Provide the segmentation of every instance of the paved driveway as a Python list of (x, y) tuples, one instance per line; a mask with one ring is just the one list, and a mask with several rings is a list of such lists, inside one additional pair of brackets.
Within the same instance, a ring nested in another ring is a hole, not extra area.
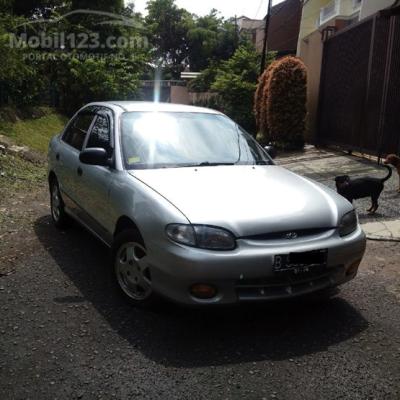
[[(297, 153), (282, 155), (278, 158), (277, 163), (301, 175), (306, 176), (322, 183), (336, 190), (335, 186), (334, 177), (341, 175), (348, 175), (355, 178), (364, 176), (383, 177), (387, 176), (387, 169), (373, 161), (368, 160), (338, 152), (317, 149), (309, 145), (303, 153)], [(366, 210), (370, 208), (371, 203), (370, 199), (361, 199), (354, 202), (358, 212), (360, 220), (368, 234), (375, 235), (381, 230), (383, 230), (382, 235), (388, 237), (400, 240), (400, 195), (397, 191), (399, 184), (399, 179), (396, 171), (393, 168), (393, 177), (385, 183), (385, 188), (380, 198), (380, 206), (377, 213), (373, 215), (368, 214)]]

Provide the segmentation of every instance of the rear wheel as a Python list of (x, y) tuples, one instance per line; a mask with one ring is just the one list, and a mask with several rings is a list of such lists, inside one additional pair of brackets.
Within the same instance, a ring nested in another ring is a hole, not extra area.
[(64, 205), (60, 192), (58, 183), (55, 178), (50, 181), (50, 199), (51, 213), (52, 219), (56, 227), (61, 229), (66, 227), (68, 223), (68, 216), (65, 212)]
[(154, 305), (156, 297), (152, 287), (152, 279), (150, 269), (147, 260), (147, 251), (139, 232), (133, 229), (129, 229), (117, 235), (113, 248), (113, 268), (116, 282), (121, 293), (129, 302), (137, 306), (146, 307)]

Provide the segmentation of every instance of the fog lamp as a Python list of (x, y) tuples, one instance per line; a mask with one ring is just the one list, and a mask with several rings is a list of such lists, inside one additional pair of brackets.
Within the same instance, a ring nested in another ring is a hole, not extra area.
[(191, 295), (199, 299), (206, 300), (206, 299), (210, 299), (216, 296), (217, 292), (217, 290), (214, 286), (206, 284), (194, 284), (190, 289), (190, 291)]
[(361, 259), (353, 263), (349, 266), (346, 272), (346, 276), (350, 276), (356, 274), (358, 270), (358, 268), (361, 262)]

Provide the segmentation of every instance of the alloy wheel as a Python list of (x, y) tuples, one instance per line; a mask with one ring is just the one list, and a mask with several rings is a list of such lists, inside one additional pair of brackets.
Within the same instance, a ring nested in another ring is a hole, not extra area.
[(143, 301), (149, 298), (152, 293), (152, 288), (150, 271), (147, 264), (147, 254), (145, 248), (137, 242), (130, 242), (122, 245), (118, 250), (115, 261), (115, 272), (119, 285), (125, 294), (132, 299), (138, 301)]
[(54, 182), (51, 187), (51, 212), (54, 220), (57, 222), (60, 220), (61, 212), (61, 200), (59, 192), (58, 185)]

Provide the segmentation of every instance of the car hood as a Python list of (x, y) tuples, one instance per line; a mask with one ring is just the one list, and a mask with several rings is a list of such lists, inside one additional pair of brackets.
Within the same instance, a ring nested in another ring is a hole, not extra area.
[(302, 229), (325, 228), (335, 227), (343, 214), (351, 210), (352, 206), (343, 198), (324, 186), (311, 180), (299, 176), (283, 168), (276, 166), (218, 166), (211, 167), (141, 170), (130, 171), (130, 174), (141, 181), (164, 197), (183, 213), (191, 223), (219, 226), (230, 230), (239, 237)]

